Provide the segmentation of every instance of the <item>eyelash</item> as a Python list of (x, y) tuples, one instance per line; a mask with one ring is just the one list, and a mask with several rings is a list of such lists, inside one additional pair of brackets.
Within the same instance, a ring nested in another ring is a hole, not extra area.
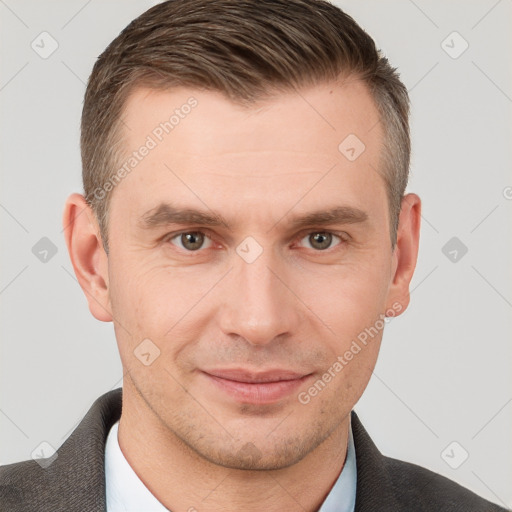
[[(339, 238), (340, 242), (337, 244), (324, 250), (312, 249), (311, 250), (318, 253), (328, 253), (337, 247), (345, 245), (349, 240), (349, 235), (345, 232), (341, 232), (325, 230), (311, 230), (300, 233), (294, 240), (302, 241), (306, 237), (313, 234), (329, 234)], [(184, 234), (191, 233), (201, 233), (213, 243), (215, 243), (215, 238), (210, 235), (207, 230), (195, 229), (189, 229), (177, 232), (170, 233), (164, 237), (163, 242), (172, 244), (172, 240)], [(177, 246), (175, 247), (184, 254), (194, 255), (205, 251), (206, 249), (201, 248), (195, 251), (188, 250)], [(310, 249), (306, 247), (303, 249)]]

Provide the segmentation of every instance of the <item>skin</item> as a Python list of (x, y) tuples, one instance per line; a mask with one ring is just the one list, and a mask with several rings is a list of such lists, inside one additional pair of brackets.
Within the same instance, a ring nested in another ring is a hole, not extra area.
[[(95, 216), (79, 193), (68, 197), (63, 220), (72, 265), (95, 318), (113, 323), (124, 371), (123, 404), (118, 443), (131, 466), (156, 498), (171, 510), (317, 511), (342, 470), (345, 458), (351, 410), (365, 389), (376, 362), (382, 335), (382, 329), (307, 405), (299, 402), (297, 393), (308, 390), (350, 347), (353, 340), (391, 308), (404, 312), (409, 302), (409, 286), (417, 260), (420, 220), (420, 198), (410, 193), (403, 200), (396, 247), (391, 249), (387, 195), (383, 179), (377, 171), (383, 134), (377, 111), (366, 86), (354, 79), (339, 83), (325, 83), (294, 93), (282, 93), (244, 110), (217, 93), (181, 88), (163, 92), (137, 88), (129, 98), (124, 114), (127, 154), (141, 146), (154, 128), (193, 95), (199, 104), (116, 186), (111, 197), (108, 257), (103, 249)], [(309, 375), (294, 392), (268, 404), (244, 403), (221, 390), (202, 371), (221, 368), (243, 368), (254, 372), (279, 368)], [(171, 224), (144, 228), (140, 220), (163, 202), (222, 215), (229, 226)], [(292, 227), (293, 218), (337, 206), (356, 208), (366, 213), (366, 221)], [(349, 161), (337, 148), (348, 134), (356, 134), (367, 148), (355, 161)], [(264, 250), (256, 260), (248, 264), (235, 250), (250, 235)], [(161, 352), (147, 367), (133, 353), (139, 344), (148, 337)], [(201, 231), (208, 235), (199, 251), (189, 251), (176, 233)], [(322, 251), (310, 234), (326, 233), (331, 245)], [(243, 457), (249, 446), (255, 456)]]

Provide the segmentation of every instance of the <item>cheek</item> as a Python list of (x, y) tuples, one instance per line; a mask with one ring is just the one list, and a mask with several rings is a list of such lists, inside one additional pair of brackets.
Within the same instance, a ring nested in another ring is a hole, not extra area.
[(147, 272), (141, 265), (126, 258), (114, 257), (109, 273), (110, 283), (110, 296), (116, 331), (118, 338), (125, 350), (130, 346), (135, 345), (146, 338), (153, 339), (157, 333), (161, 336), (161, 330), (165, 327), (160, 324), (166, 316), (166, 310), (172, 309), (172, 297), (163, 297), (163, 284), (165, 280), (159, 279), (159, 274)]
[(201, 317), (208, 306), (208, 300), (216, 300), (216, 296), (207, 294), (219, 279), (217, 272), (202, 272), (197, 267), (181, 268), (165, 266), (145, 265), (138, 263), (133, 264), (125, 259), (120, 261), (111, 278), (111, 299), (115, 322), (127, 328), (119, 330), (120, 337), (126, 342), (127, 337), (132, 338), (130, 344), (135, 344), (146, 338), (153, 339), (162, 349), (172, 346), (174, 351), (179, 350), (181, 345), (190, 342), (192, 335), (201, 325)]
[(348, 414), (363, 393), (370, 379), (378, 354), (380, 343), (380, 337), (376, 336), (373, 340), (365, 345), (359, 342), (351, 343), (333, 357), (331, 362), (324, 368), (324, 372), (319, 375), (317, 380), (311, 383), (309, 387), (302, 389), (297, 398), (300, 404), (317, 417), (321, 417), (323, 422), (334, 425)]
[[(297, 278), (297, 285), (300, 289), (300, 295), (321, 321), (332, 329), (341, 349), (351, 337), (356, 337), (361, 331), (374, 325), (379, 317), (385, 310), (390, 283), (389, 263), (383, 260), (378, 262), (374, 257), (372, 261), (330, 269), (326, 272), (312, 274), (305, 272)], [(299, 285), (300, 280), (303, 284)]]

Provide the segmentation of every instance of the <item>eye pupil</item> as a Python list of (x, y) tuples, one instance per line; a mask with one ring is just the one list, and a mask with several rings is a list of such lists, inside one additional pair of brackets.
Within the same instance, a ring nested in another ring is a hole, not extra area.
[(328, 233), (316, 233), (311, 235), (310, 236), (310, 240), (311, 246), (317, 249), (322, 250), (327, 249), (331, 245), (332, 239), (332, 234)]
[(204, 242), (204, 235), (199, 232), (191, 232), (189, 233), (183, 233), (181, 236), (181, 242), (186, 249), (191, 250), (195, 250), (200, 249)]

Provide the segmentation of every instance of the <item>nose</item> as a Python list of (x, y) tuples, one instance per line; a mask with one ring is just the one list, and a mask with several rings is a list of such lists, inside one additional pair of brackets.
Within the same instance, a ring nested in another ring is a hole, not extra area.
[(280, 337), (289, 335), (298, 328), (300, 319), (300, 305), (293, 293), (287, 286), (288, 273), (282, 264), (271, 254), (271, 250), (264, 250), (256, 260), (250, 263), (235, 254), (234, 259), (234, 267), (230, 275), (230, 281), (225, 288), (226, 294), (218, 311), (218, 321), (223, 332), (228, 335), (242, 337), (249, 343), (255, 346), (268, 344)]

